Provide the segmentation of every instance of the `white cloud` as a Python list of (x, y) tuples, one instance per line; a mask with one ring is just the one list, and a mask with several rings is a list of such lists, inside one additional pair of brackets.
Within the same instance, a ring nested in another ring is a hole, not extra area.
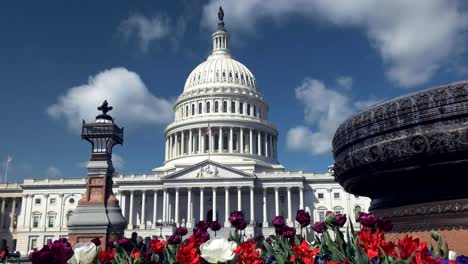
[(147, 51), (149, 46), (152, 41), (160, 40), (168, 36), (171, 30), (170, 21), (169, 17), (163, 15), (159, 15), (152, 17), (147, 17), (143, 15), (139, 14), (133, 14), (121, 23), (119, 27), (119, 31), (128, 39), (133, 35), (137, 37), (140, 47), (143, 52)]
[(114, 153), (112, 155), (112, 161), (113, 165), (116, 170), (122, 170), (125, 164), (124, 160), (121, 156)]
[(346, 90), (350, 90), (352, 88), (353, 82), (353, 78), (349, 76), (341, 76), (337, 78), (336, 81), (339, 86)]
[(54, 166), (49, 166), (46, 171), (46, 174), (47, 178), (56, 178), (63, 177), (63, 175), (60, 169)]
[(287, 133), (287, 148), (292, 151), (305, 152), (314, 155), (324, 154), (331, 150), (331, 142), (334, 134), (338, 126), (348, 117), (357, 111), (369, 106), (378, 101), (374, 100), (365, 100), (367, 101), (353, 100), (348, 95), (333, 90), (325, 86), (323, 82), (319, 80), (307, 78), (300, 86), (295, 89), (296, 98), (304, 105), (304, 118), (305, 124), (290, 129)]
[[(387, 77), (401, 86), (406, 87), (417, 85), (428, 81), (436, 71), (449, 64), (449, 60), (463, 51), (468, 25), (467, 11), (461, 7), (461, 1), (433, 0), (395, 0), (391, 1), (359, 0), (354, 1), (344, 0), (268, 0), (240, 0), (223, 2), (226, 25), (237, 30), (254, 33), (257, 22), (262, 19), (269, 18), (280, 22), (286, 20), (288, 16), (297, 15), (312, 19), (318, 19), (340, 27), (347, 27), (360, 28), (366, 33), (371, 44), (380, 54), (385, 65)], [(202, 26), (212, 28), (216, 26), (216, 13), (220, 2), (213, 0), (203, 8)]]
[(89, 122), (93, 121), (98, 112), (96, 108), (106, 99), (115, 108), (109, 113), (115, 118), (117, 123), (121, 126), (130, 127), (134, 127), (142, 125), (153, 125), (164, 124), (170, 121), (173, 116), (172, 102), (166, 99), (157, 97), (151, 93), (137, 74), (124, 68), (113, 68), (99, 73), (89, 78), (88, 83), (70, 88), (65, 95), (60, 96), (55, 104), (51, 105), (46, 109), (49, 116), (55, 119), (65, 119), (72, 130), (79, 131), (83, 119)]

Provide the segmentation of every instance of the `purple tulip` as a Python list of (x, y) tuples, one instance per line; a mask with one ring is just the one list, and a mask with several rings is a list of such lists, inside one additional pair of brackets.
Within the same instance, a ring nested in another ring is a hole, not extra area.
[(229, 219), (230, 223), (231, 221), (232, 226), (238, 229), (240, 229), (239, 226), (244, 220), (244, 216), (242, 212), (243, 211), (233, 211), (230, 216)]
[(174, 234), (172, 235), (168, 238), (167, 243), (171, 245), (176, 245), (181, 243), (182, 239), (181, 235)]
[(199, 221), (197, 225), (197, 228), (202, 230), (205, 231), (209, 228), (209, 223), (207, 221), (201, 220), (203, 221)]
[(188, 229), (185, 227), (179, 226), (176, 230), (175, 232), (177, 235), (184, 236), (188, 233)]
[(275, 229), (275, 233), (279, 235), (282, 235), (283, 233), (283, 227), (278, 227), (276, 228)]
[(377, 218), (375, 215), (366, 213), (361, 213), (358, 215), (358, 219), (361, 224), (366, 227), (374, 227), (378, 219)]
[(384, 232), (388, 232), (392, 230), (393, 226), (392, 222), (388, 219), (378, 218), (376, 224), (379, 229)]
[(343, 227), (346, 222), (347, 218), (346, 214), (337, 214), (335, 220), (336, 224), (341, 227)]
[(280, 228), (284, 226), (285, 225), (285, 221), (283, 217), (281, 216), (277, 216), (272, 220), (272, 224), (273, 224), (275, 228)]
[(124, 239), (119, 240), (117, 244), (119, 244), (117, 245), (121, 247), (126, 251), (130, 251), (134, 248), (133, 247), (131, 240), (126, 238), (122, 238)]
[(456, 259), (457, 263), (464, 264), (468, 264), (468, 256), (460, 255), (461, 256), (457, 256)]
[(95, 244), (97, 247), (101, 245), (101, 243), (100, 238), (97, 237), (91, 240), (91, 242)]
[(215, 231), (219, 231), (222, 227), (222, 226), (218, 221), (214, 221), (210, 223), (210, 226), (211, 230)]
[(321, 233), (325, 232), (327, 228), (324, 222), (315, 222), (312, 227), (313, 230), (317, 233)]
[(311, 221), (311, 217), (309, 213), (302, 209), (300, 210), (298, 210), (296, 216), (296, 221), (302, 226), (300, 227), (305, 227), (309, 225)]
[(238, 229), (241, 230), (245, 230), (246, 226), (247, 228), (247, 224), (244, 220), (239, 224)]
[(327, 211), (325, 215), (325, 217), (327, 217), (331, 215), (332, 214), (334, 213), (331, 211)]
[(31, 262), (34, 264), (60, 264), (65, 263), (72, 257), (74, 253), (70, 243), (68, 243), (67, 239), (63, 238), (55, 241), (46, 245), (40, 250), (34, 249), (30, 256)]
[(196, 238), (199, 238), (203, 240), (203, 241), (207, 241), (211, 238), (210, 237), (209, 233), (205, 230), (197, 229), (194, 233)]
[(286, 225), (282, 227), (282, 233), (285, 238), (290, 238), (294, 237), (296, 233), (296, 229), (294, 227), (290, 227)]

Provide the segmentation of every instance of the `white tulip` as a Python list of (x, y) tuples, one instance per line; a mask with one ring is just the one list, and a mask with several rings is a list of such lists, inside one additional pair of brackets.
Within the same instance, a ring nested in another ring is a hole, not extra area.
[(87, 264), (91, 263), (97, 254), (97, 250), (96, 245), (92, 242), (89, 242), (85, 243), (78, 243), (75, 245), (73, 257), (67, 262), (70, 264)]
[(223, 263), (233, 259), (234, 255), (233, 251), (237, 248), (237, 243), (233, 241), (229, 241), (223, 237), (215, 237), (200, 245), (201, 257), (210, 263), (216, 263), (221, 262)]
[(452, 261), (456, 260), (457, 254), (455, 251), (449, 251), (449, 252), (448, 256), (449, 260), (454, 260)]

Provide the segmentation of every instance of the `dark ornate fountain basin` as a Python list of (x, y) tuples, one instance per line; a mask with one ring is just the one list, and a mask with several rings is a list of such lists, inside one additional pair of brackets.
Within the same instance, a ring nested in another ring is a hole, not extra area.
[(380, 103), (349, 118), (337, 130), (333, 139), (333, 152), (335, 160), (334, 171), (335, 178), (348, 192), (358, 195), (369, 196), (372, 200), (370, 210), (378, 215), (391, 218), (395, 225), (394, 231), (396, 236), (411, 232), (425, 238), (431, 229), (442, 230), (449, 242), (462, 252), (468, 253), (468, 80), (466, 80), (420, 91)]

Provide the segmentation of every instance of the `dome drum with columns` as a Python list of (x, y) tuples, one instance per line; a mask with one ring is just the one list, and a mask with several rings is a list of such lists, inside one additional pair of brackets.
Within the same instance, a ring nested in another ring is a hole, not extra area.
[[(300, 227), (294, 220), (296, 210), (303, 209), (310, 212), (313, 222), (323, 220), (327, 211), (352, 215), (359, 211), (366, 211), (369, 205), (369, 199), (348, 194), (333, 178), (330, 171), (322, 173), (307, 173), (300, 171), (287, 171), (278, 161), (278, 131), (268, 120), (269, 105), (259, 92), (255, 77), (245, 66), (233, 59), (230, 53), (228, 34), (221, 15), (217, 31), (212, 35), (213, 50), (209, 57), (189, 74), (183, 93), (176, 99), (174, 121), (165, 129), (165, 160), (162, 166), (142, 174), (116, 175), (113, 179), (113, 188), (123, 214), (128, 224), (124, 234), (128, 236), (135, 231), (142, 236), (164, 236), (173, 234), (175, 226), (182, 225), (192, 228), (201, 220), (218, 221), (224, 225), (217, 235), (230, 235), (229, 213), (234, 210), (242, 210), (249, 224), (245, 232), (247, 238), (261, 232), (266, 235), (274, 234), (274, 229), (270, 221), (277, 215), (284, 216), (288, 225)], [(48, 241), (68, 235), (68, 218), (72, 215), (85, 188), (83, 177), (75, 179), (27, 179), (13, 187), (0, 185), (0, 238), (7, 237), (5, 241), (0, 240), (0, 248), (4, 242), (26, 255), (33, 247), (40, 247)], [(313, 239), (313, 232), (309, 226), (304, 232), (309, 240)]]

